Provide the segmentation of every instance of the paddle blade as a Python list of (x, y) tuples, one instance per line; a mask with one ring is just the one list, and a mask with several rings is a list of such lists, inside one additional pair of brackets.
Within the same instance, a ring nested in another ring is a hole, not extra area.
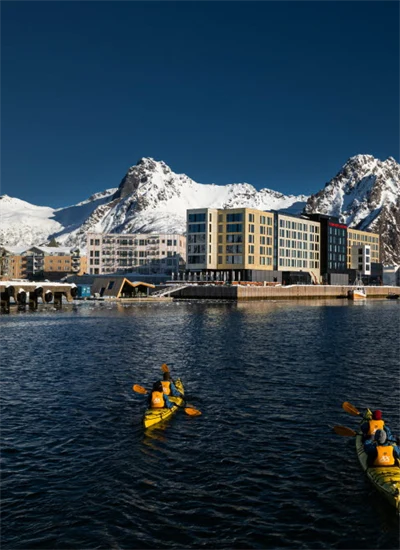
[(185, 413), (191, 416), (198, 416), (202, 414), (201, 411), (198, 410), (191, 407), (185, 407), (184, 409)]
[(169, 367), (168, 369), (167, 363), (166, 365), (165, 363), (161, 365), (161, 369), (164, 373), (168, 373), (169, 371)]
[(336, 434), (349, 437), (356, 436), (357, 434), (355, 431), (349, 428), (342, 426), (334, 426), (333, 428)]
[(358, 416), (361, 414), (356, 407), (354, 407), (351, 403), (347, 402), (344, 402), (342, 405), (343, 409), (350, 414), (354, 416)]
[(136, 384), (132, 386), (133, 391), (134, 391), (141, 394), (146, 394), (148, 393), (146, 389), (144, 387), (137, 384)]

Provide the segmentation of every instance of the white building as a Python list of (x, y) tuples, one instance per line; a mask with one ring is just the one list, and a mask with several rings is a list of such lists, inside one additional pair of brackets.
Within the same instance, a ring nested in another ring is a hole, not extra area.
[(371, 275), (371, 245), (367, 244), (359, 245), (354, 243), (351, 247), (351, 269), (354, 269), (362, 275)]
[(145, 234), (87, 233), (87, 251), (88, 273), (93, 274), (125, 273), (136, 272), (145, 274), (168, 273), (176, 273), (185, 268), (186, 256), (186, 237), (178, 234)]

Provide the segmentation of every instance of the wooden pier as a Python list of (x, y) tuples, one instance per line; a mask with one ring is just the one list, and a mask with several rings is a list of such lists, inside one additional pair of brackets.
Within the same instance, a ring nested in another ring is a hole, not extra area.
[(39, 301), (45, 304), (51, 303), (56, 307), (61, 307), (63, 296), (67, 302), (72, 302), (77, 293), (77, 288), (75, 284), (43, 282), (32, 282), (21, 280), (2, 280), (0, 283), (1, 313), (10, 313), (10, 306), (16, 306), (20, 309), (24, 309), (28, 306), (31, 309), (37, 309)]

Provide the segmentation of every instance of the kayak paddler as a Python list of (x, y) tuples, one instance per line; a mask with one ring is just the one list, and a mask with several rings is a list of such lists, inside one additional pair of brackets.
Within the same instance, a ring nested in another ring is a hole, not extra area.
[(388, 440), (386, 432), (382, 429), (377, 429), (373, 440), (367, 440), (364, 445), (364, 449), (368, 456), (367, 463), (369, 467), (385, 467), (396, 466), (396, 459), (400, 460), (400, 450), (398, 446)]
[(171, 395), (174, 397), (182, 397), (182, 395), (176, 387), (174, 383), (170, 377), (170, 373), (168, 372), (164, 372), (163, 376), (163, 380), (161, 381), (163, 388), (164, 393), (168, 396)]
[(169, 409), (173, 407), (174, 405), (169, 399), (167, 395), (165, 394), (163, 389), (163, 385), (161, 381), (158, 381), (153, 384), (153, 388), (149, 396), (148, 401), (148, 407), (152, 409), (168, 408)]

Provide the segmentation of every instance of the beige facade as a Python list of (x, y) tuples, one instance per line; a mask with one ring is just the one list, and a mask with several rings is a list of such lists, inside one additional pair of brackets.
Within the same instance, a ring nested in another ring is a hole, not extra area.
[(30, 249), (22, 251), (17, 254), (12, 252), (12, 250), (3, 249), (2, 256), (2, 275), (11, 278), (15, 278), (28, 279), (33, 277), (42, 276), (45, 278), (61, 278), (68, 274), (76, 274), (81, 275), (86, 272), (86, 257), (80, 255), (79, 251), (72, 251), (68, 248), (60, 247), (31, 247)]
[(218, 269), (231, 269), (273, 270), (273, 214), (250, 208), (237, 208), (239, 209), (218, 210)]
[(274, 214), (250, 208), (218, 209), (207, 209), (193, 209), (187, 211), (187, 269), (193, 271), (214, 270), (223, 272), (228, 271), (261, 270), (273, 271)]
[(234, 208), (232, 209), (195, 209), (187, 211), (187, 267), (189, 271), (198, 272), (216, 271), (217, 277), (228, 272), (230, 280), (236, 280), (240, 277), (251, 277), (251, 281), (262, 280), (274, 281), (282, 279), (280, 272), (298, 272), (301, 278), (302, 273), (309, 273), (313, 282), (320, 282), (320, 225), (318, 221), (250, 208)]
[(186, 237), (178, 234), (143, 234), (87, 233), (87, 270), (91, 274), (127, 273), (136, 271), (140, 273), (176, 273), (185, 266), (186, 250)]
[(347, 246), (348, 250), (347, 255), (347, 264), (348, 268), (355, 268), (355, 257), (357, 253), (355, 250), (356, 247), (365, 249), (362, 255), (364, 255), (364, 264), (369, 247), (370, 251), (370, 263), (379, 263), (380, 259), (380, 243), (379, 234), (372, 233), (348, 228), (347, 235)]
[(320, 223), (303, 217), (296, 217), (277, 213), (277, 270), (282, 271), (310, 272), (314, 282), (320, 282), (320, 252), (321, 248), (320, 235)]

